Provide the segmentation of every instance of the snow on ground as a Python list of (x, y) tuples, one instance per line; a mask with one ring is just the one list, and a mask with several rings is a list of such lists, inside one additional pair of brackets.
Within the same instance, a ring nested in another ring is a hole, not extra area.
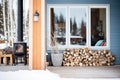
[(21, 70), (17, 71), (5, 71), (7, 72), (0, 71), (0, 80), (120, 80), (120, 79), (116, 78), (111, 79), (113, 78), (109, 79), (111, 78), (108, 79), (104, 78), (98, 78), (100, 79), (96, 78), (92, 79), (93, 78), (82, 78), (78, 79), (72, 78), (59, 78), (61, 77), (57, 74), (51, 72), (47, 70)]

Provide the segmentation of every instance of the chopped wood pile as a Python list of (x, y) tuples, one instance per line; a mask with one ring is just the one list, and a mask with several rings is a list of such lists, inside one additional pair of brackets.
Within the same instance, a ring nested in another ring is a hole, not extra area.
[(111, 53), (109, 50), (98, 50), (94, 51), (88, 48), (81, 48), (77, 49), (66, 49), (63, 53), (63, 66), (108, 66), (113, 65), (115, 58)]
[(0, 40), (0, 44), (3, 43), (5, 43), (5, 40)]

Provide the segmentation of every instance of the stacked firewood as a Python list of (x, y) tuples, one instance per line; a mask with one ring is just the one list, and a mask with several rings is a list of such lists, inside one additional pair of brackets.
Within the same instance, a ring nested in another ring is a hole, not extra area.
[(5, 40), (0, 40), (0, 43), (5, 43)]
[(63, 53), (63, 66), (108, 66), (113, 65), (115, 58), (111, 53), (109, 50), (98, 50), (94, 51), (88, 48), (81, 48), (77, 49), (66, 49)]

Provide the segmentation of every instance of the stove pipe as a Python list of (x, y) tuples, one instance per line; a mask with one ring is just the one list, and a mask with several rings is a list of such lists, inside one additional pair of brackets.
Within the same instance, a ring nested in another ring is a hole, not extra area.
[(17, 12), (18, 16), (17, 14), (18, 17), (17, 22), (18, 20), (17, 27), (18, 27), (17, 30), (18, 35), (17, 33), (18, 39), (18, 41), (23, 41), (23, 0), (18, 0), (18, 8)]

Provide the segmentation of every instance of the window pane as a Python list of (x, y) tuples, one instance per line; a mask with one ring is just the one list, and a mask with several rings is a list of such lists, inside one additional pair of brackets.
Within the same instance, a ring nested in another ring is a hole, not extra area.
[(106, 8), (91, 8), (91, 46), (106, 46)]
[(87, 18), (86, 20), (87, 16), (86, 18), (87, 11), (86, 8), (70, 8), (70, 35), (71, 39), (70, 40), (71, 44), (84, 45), (86, 45), (86, 24), (87, 20), (86, 22)]
[[(53, 45), (54, 41), (55, 41), (59, 44), (61, 45), (65, 45), (66, 41), (65, 43), (66, 29), (66, 14), (65, 16), (66, 12), (66, 9), (64, 8), (50, 8), (50, 15), (51, 13), (50, 17), (50, 21), (51, 35), (51, 42)], [(56, 40), (54, 40), (55, 38)]]
[(66, 43), (66, 39), (64, 38), (57, 38), (57, 41), (58, 45), (65, 45)]
[(85, 45), (86, 43), (85, 44), (86, 40), (85, 42), (82, 38), (71, 38), (70, 41), (71, 41), (71, 45)]

